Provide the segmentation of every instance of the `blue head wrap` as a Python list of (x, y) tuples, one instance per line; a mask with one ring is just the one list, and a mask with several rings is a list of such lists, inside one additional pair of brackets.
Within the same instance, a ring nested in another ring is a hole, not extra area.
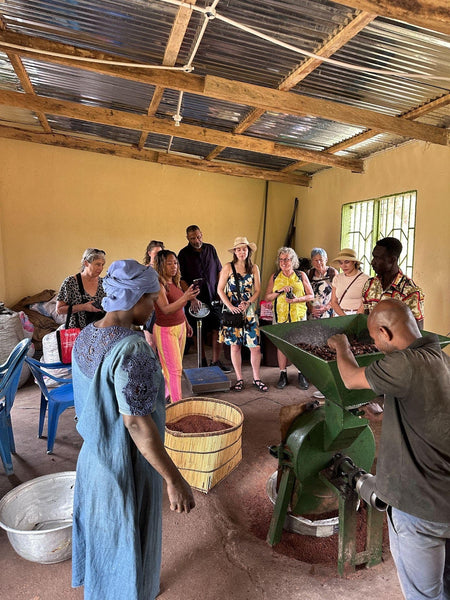
[(131, 309), (145, 293), (151, 293), (158, 292), (160, 287), (158, 275), (154, 269), (143, 265), (132, 259), (119, 260), (112, 263), (103, 281), (103, 286), (107, 295), (102, 301), (103, 308), (108, 312)]

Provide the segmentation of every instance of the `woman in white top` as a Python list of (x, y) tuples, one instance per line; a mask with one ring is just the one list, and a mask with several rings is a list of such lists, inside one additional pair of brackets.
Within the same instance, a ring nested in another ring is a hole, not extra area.
[(332, 262), (337, 268), (338, 265), (342, 272), (335, 276), (332, 283), (332, 290), (331, 305), (334, 311), (334, 316), (343, 316), (347, 314), (354, 314), (363, 310), (362, 291), (364, 284), (369, 277), (361, 271), (360, 267), (361, 263), (357, 258), (356, 252), (352, 249), (346, 248), (340, 251), (338, 255)]

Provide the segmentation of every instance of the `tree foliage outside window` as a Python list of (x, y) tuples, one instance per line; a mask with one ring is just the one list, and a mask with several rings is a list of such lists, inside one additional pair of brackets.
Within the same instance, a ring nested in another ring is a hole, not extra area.
[(341, 235), (341, 247), (351, 248), (355, 250), (362, 263), (363, 272), (373, 274), (370, 265), (373, 248), (378, 240), (387, 237), (395, 237), (401, 241), (403, 248), (399, 263), (400, 268), (407, 276), (412, 277), (413, 273), (414, 246), (417, 191), (410, 191), (404, 193), (363, 201), (342, 205)]

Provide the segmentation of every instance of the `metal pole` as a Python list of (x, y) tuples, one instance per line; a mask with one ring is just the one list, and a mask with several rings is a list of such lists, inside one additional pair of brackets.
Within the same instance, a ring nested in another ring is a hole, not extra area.
[(197, 321), (197, 350), (198, 368), (202, 368), (202, 319), (198, 318)]

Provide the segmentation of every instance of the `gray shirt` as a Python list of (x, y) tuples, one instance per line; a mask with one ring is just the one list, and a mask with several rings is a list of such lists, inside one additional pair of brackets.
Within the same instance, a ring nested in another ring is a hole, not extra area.
[(402, 511), (426, 520), (450, 523), (450, 359), (441, 349), (436, 335), (430, 334), (416, 340), (405, 350), (392, 353), (366, 367), (366, 376), (373, 392), (385, 395), (383, 423), (377, 469), (377, 492), (380, 498)]

